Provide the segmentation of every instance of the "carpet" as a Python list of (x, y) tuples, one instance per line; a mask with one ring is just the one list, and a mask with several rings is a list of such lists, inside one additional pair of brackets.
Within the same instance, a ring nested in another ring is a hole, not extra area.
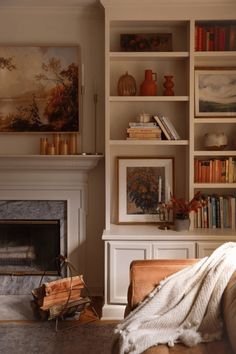
[[(33, 321), (28, 321), (10, 322), (4, 321), (0, 323), (0, 353), (3, 354), (75, 354), (110, 354), (114, 329), (117, 323), (113, 323), (102, 321), (98, 321), (86, 323), (76, 323), (76, 321), (63, 321), (59, 323), (59, 331), (56, 332), (55, 327), (55, 321), (47, 321), (43, 322)], [(66, 329), (67, 326), (71, 327)]]

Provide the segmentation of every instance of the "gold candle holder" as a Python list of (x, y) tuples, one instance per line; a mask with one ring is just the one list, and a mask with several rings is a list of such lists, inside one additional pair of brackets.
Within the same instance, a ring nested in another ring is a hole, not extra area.
[(67, 140), (62, 140), (60, 143), (60, 155), (67, 155), (68, 153), (68, 144)]
[(50, 155), (55, 155), (55, 147), (53, 143), (49, 144), (48, 145), (47, 150), (47, 154)]
[(45, 138), (40, 138), (40, 154), (42, 155), (46, 155), (47, 153), (48, 139), (44, 137)]
[(53, 137), (53, 141), (55, 148), (55, 154), (58, 155), (60, 151), (60, 135), (58, 134), (54, 134)]
[(69, 154), (76, 154), (77, 152), (77, 137), (76, 133), (72, 133), (70, 134), (69, 135), (69, 147), (68, 145)]

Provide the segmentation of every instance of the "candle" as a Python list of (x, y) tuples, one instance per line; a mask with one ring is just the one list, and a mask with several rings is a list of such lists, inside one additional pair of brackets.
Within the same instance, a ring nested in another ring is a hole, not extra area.
[(158, 202), (160, 203), (162, 199), (162, 177), (160, 176), (158, 176)]
[(84, 64), (82, 64), (81, 67), (81, 86), (84, 87), (84, 82), (85, 84), (84, 79)]

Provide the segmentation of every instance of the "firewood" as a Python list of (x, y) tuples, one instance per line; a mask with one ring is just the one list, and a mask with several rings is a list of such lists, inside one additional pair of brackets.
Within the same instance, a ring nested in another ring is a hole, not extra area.
[(63, 304), (67, 302), (67, 301), (76, 300), (80, 299), (81, 291), (80, 289), (73, 289), (70, 291), (71, 290), (61, 292), (43, 297), (36, 300), (37, 303), (39, 307), (40, 307), (43, 309), (47, 309), (52, 306), (59, 304)]
[(67, 292), (71, 289), (81, 291), (81, 290), (84, 286), (82, 276), (73, 276), (75, 277), (61, 278), (55, 281), (43, 283), (40, 287), (33, 290), (32, 293), (34, 297), (34, 298), (39, 299), (43, 298), (43, 297), (67, 291)]
[(62, 317), (64, 316), (68, 316), (72, 315), (77, 311), (79, 312), (83, 310), (90, 305), (91, 301), (89, 297), (85, 297), (83, 298), (78, 299), (80, 300), (73, 301), (69, 301), (67, 305), (66, 303), (66, 307), (65, 304), (57, 305), (51, 307), (47, 310), (48, 312), (48, 320), (53, 319), (60, 316)]

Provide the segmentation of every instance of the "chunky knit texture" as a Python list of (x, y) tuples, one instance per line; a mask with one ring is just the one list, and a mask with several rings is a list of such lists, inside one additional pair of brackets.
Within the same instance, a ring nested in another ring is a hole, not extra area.
[(220, 303), (222, 295), (227, 284), (236, 267), (236, 243), (228, 242), (216, 249), (211, 256), (204, 258), (197, 263), (182, 270), (172, 275), (161, 282), (147, 298), (116, 327), (115, 332), (119, 336), (120, 348), (120, 354), (128, 353), (137, 354), (141, 353), (148, 348), (154, 345), (167, 344), (172, 347), (177, 342), (181, 342), (188, 346), (193, 346), (200, 342), (212, 341), (221, 338), (222, 332), (222, 323), (220, 311)]

